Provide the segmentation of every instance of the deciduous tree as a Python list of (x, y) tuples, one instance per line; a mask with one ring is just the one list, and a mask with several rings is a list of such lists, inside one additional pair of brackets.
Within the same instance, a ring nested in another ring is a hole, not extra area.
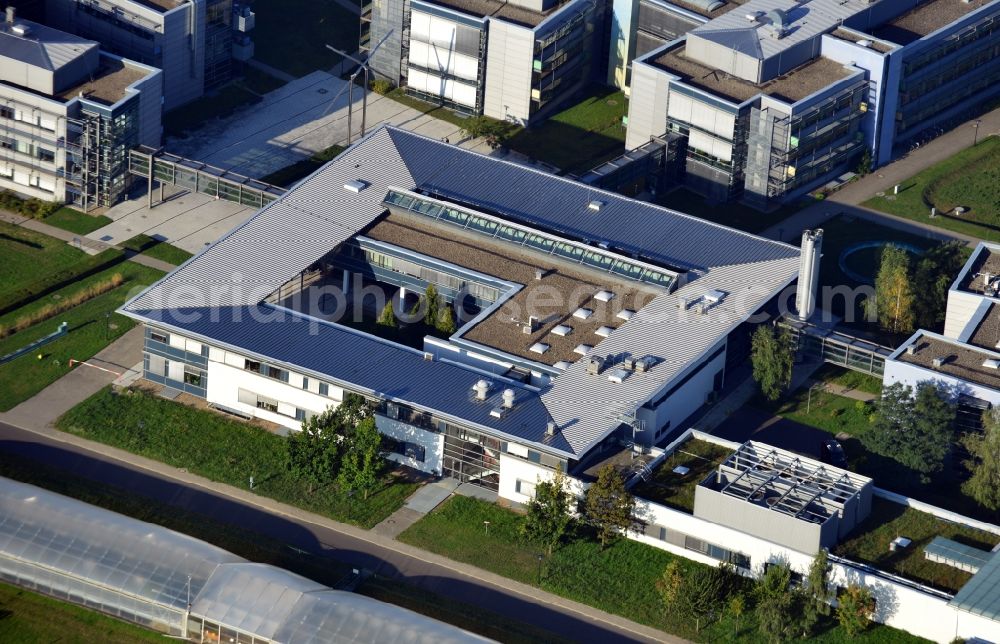
[(828, 552), (822, 548), (813, 559), (802, 591), (802, 611), (800, 624), (803, 638), (809, 637), (822, 616), (830, 615), (831, 611), (830, 600), (832, 599), (828, 584), (829, 568)]
[(874, 614), (875, 602), (870, 590), (864, 586), (852, 583), (846, 587), (839, 597), (836, 615), (838, 622), (848, 636), (853, 638), (867, 628)]
[(393, 328), (397, 328), (397, 322), (393, 306), (391, 302), (387, 302), (377, 320), (377, 324), (383, 326)]
[(571, 521), (570, 513), (573, 496), (566, 484), (566, 478), (560, 469), (551, 480), (539, 481), (535, 486), (535, 495), (528, 505), (528, 511), (522, 526), (522, 533), (527, 538), (545, 545), (550, 556), (554, 547), (560, 543)]
[(790, 588), (791, 570), (785, 565), (773, 564), (768, 566), (755, 588), (756, 605), (755, 612), (761, 633), (770, 641), (776, 643), (791, 638), (796, 622), (796, 596)]
[(777, 400), (791, 383), (794, 354), (791, 337), (784, 331), (776, 331), (770, 326), (762, 325), (757, 328), (752, 337), (751, 358), (753, 369), (753, 376), (764, 396), (769, 400)]
[(347, 436), (341, 461), (338, 481), (344, 490), (361, 491), (365, 500), (378, 483), (384, 463), (384, 453), (382, 449), (382, 434), (378, 431), (373, 416), (368, 416), (360, 421)]
[(937, 245), (926, 251), (917, 262), (913, 274), (914, 299), (913, 308), (917, 328), (941, 332), (943, 327), (949, 287), (967, 259), (967, 250), (961, 242), (952, 241)]
[(964, 490), (981, 505), (993, 511), (1000, 510), (1000, 417), (996, 408), (984, 412), (983, 417), (984, 434), (970, 434), (964, 437), (963, 441), (971, 456), (967, 463), (972, 475), (963, 486)]
[(890, 244), (885, 247), (882, 254), (880, 266), (875, 283), (874, 307), (880, 327), (889, 333), (900, 334), (911, 332), (914, 327), (914, 296), (910, 276), (909, 256), (903, 248)]
[(726, 597), (726, 573), (718, 568), (699, 565), (692, 568), (684, 578), (683, 586), (674, 603), (674, 607), (680, 615), (695, 622), (696, 633), (700, 632), (701, 625), (710, 618)]
[(955, 407), (931, 381), (918, 384), (915, 394), (909, 386), (899, 383), (895, 383), (885, 388), (877, 404), (875, 417), (866, 440), (867, 446), (876, 453), (895, 460), (915, 474), (922, 483), (927, 483), (932, 475), (941, 471), (952, 444), (952, 425), (955, 415)]
[(624, 476), (610, 463), (599, 469), (597, 480), (586, 491), (584, 514), (589, 522), (596, 528), (602, 548), (619, 536), (632, 525), (635, 499), (626, 489)]
[(300, 431), (288, 433), (287, 440), (288, 467), (295, 477), (307, 482), (309, 493), (332, 482), (336, 475), (340, 443), (339, 428), (335, 410), (331, 408), (304, 421)]

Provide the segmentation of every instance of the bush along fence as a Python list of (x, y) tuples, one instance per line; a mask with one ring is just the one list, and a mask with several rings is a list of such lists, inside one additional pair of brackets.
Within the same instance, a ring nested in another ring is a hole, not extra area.
[(33, 342), (32, 343), (3, 356), (0, 356), (0, 364), (3, 364), (33, 351), (50, 342), (63, 336), (67, 333), (68, 325), (65, 321), (58, 326), (56, 331)]
[(0, 193), (0, 209), (12, 211), (27, 217), (42, 219), (54, 213), (62, 207), (62, 203), (45, 201), (35, 198), (23, 198), (8, 190), (2, 190)]
[(121, 273), (115, 273), (110, 278), (95, 283), (54, 303), (46, 305), (29, 314), (18, 317), (11, 325), (0, 325), (0, 340), (56, 316), (99, 296), (121, 286), (125, 281)]

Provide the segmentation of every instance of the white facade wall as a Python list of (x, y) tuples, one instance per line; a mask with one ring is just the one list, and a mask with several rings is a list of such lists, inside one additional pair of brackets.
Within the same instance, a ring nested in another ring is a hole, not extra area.
[(484, 101), (484, 115), (501, 120), (511, 120), (524, 125), (530, 117), (531, 99), (531, 88), (534, 42), (534, 32), (528, 28), (492, 19), (489, 24)]
[[(331, 397), (327, 398), (301, 388), (301, 376), (294, 378), (292, 374), (288, 384), (244, 370), (242, 356), (238, 356), (239, 366), (214, 361), (210, 358), (208, 365), (206, 398), (211, 403), (215, 403), (244, 412), (254, 417), (281, 425), (289, 429), (296, 430), (301, 427), (301, 421), (295, 419), (295, 409), (300, 408), (312, 413), (321, 413), (328, 407), (338, 405), (343, 392), (335, 387), (330, 388)], [(239, 392), (240, 388), (278, 401), (280, 414), (239, 402)], [(292, 385), (297, 382), (298, 387)]]
[[(725, 367), (726, 352), (722, 351), (681, 387), (660, 404), (655, 410), (639, 409), (639, 417), (643, 422), (646, 429), (642, 434), (636, 436), (636, 441), (647, 445), (656, 443), (659, 439), (655, 432), (660, 428), (665, 428), (669, 422), (669, 429), (674, 429), (706, 402), (707, 395), (714, 389), (715, 375)], [(680, 374), (673, 382), (681, 379), (692, 370), (688, 369)], [(719, 347), (714, 347), (707, 355), (711, 355)], [(673, 387), (673, 383), (669, 383), (666, 388)]]
[(923, 382), (932, 382), (937, 386), (947, 391), (954, 397), (961, 394), (968, 395), (995, 405), (1000, 404), (1000, 392), (940, 371), (924, 368), (920, 366), (891, 359), (886, 359), (883, 380), (883, 386), (900, 383), (914, 387)]
[(670, 97), (669, 86), (669, 76), (664, 72), (644, 63), (636, 61), (632, 64), (626, 145), (626, 149), (631, 150), (645, 144), (654, 136), (661, 136), (666, 130), (668, 103)]
[(953, 339), (959, 339), (966, 327), (973, 318), (985, 298), (981, 295), (952, 289), (948, 293), (944, 331), (943, 336)]
[(54, 161), (42, 161), (28, 152), (5, 149), (0, 154), (0, 188), (14, 191), (27, 196), (49, 201), (66, 201), (66, 183), (64, 177), (58, 175), (66, 172), (66, 148), (58, 145), (57, 140), (67, 138), (67, 117), (71, 108), (67, 103), (4, 84), (0, 84), (0, 104), (14, 111), (13, 118), (0, 120), (4, 136), (15, 141), (26, 150), (30, 150), (32, 146), (54, 152)]
[[(859, 568), (834, 562), (830, 576), (831, 583), (843, 586), (853, 583), (863, 584), (869, 587), (877, 601), (876, 620), (880, 622), (938, 642), (950, 642), (956, 637), (979, 637), (991, 641), (1000, 641), (1000, 623), (959, 611), (948, 605), (947, 598), (878, 576), (870, 574)], [(644, 520), (750, 557), (754, 573), (758, 574), (766, 563), (786, 563), (795, 571), (806, 575), (813, 557), (693, 516), (687, 513), (637, 499), (637, 514)], [(629, 538), (711, 566), (718, 565), (719, 561), (700, 553), (642, 534), (629, 534)]]

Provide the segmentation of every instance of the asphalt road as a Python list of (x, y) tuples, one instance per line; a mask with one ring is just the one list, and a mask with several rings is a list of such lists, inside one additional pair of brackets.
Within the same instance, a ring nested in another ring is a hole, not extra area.
[(534, 602), (531, 598), (465, 575), (460, 572), (320, 526), (275, 515), (216, 493), (210, 489), (190, 485), (135, 468), (128, 463), (39, 435), (4, 423), (0, 423), (0, 459), (29, 459), (63, 469), (74, 474), (133, 492), (265, 535), (319, 556), (332, 557), (351, 566), (372, 570), (381, 575), (398, 578), (457, 601), (482, 607), (508, 618), (537, 626), (577, 641), (607, 643), (649, 641), (632, 634), (625, 634), (587, 616)]

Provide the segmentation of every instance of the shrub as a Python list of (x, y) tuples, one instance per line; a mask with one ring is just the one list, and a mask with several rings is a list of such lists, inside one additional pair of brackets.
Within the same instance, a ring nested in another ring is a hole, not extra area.
[(381, 95), (387, 95), (393, 88), (392, 84), (389, 80), (380, 78), (372, 81), (371, 84), (371, 89)]
[(61, 208), (62, 204), (55, 202), (44, 201), (36, 198), (31, 198), (25, 199), (8, 190), (0, 191), (0, 208), (13, 211), (28, 217), (40, 219), (48, 216)]

